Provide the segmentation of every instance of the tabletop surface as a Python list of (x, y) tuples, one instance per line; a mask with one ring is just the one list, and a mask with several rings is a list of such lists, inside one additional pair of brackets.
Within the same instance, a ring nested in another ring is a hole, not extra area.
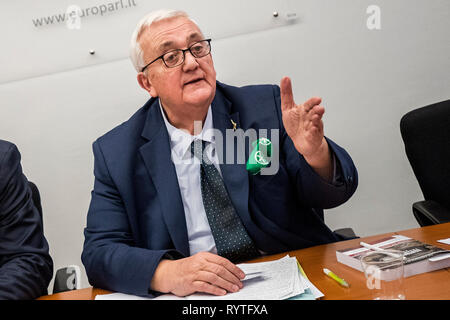
[[(437, 225), (389, 233), (312, 247), (263, 257), (248, 262), (260, 262), (278, 259), (288, 254), (297, 258), (309, 279), (325, 295), (322, 300), (369, 300), (373, 298), (371, 290), (366, 288), (364, 274), (336, 261), (336, 250), (357, 246), (360, 241), (371, 242), (396, 234), (400, 234), (430, 244), (450, 250), (450, 246), (436, 241), (450, 237), (450, 223)], [(407, 300), (450, 300), (450, 268), (421, 274), (406, 278), (404, 282)], [(93, 300), (97, 294), (107, 294), (111, 291), (92, 287), (39, 297), (39, 300)], [(322, 268), (328, 268), (343, 278), (350, 284), (350, 288), (345, 288), (339, 285), (335, 281), (324, 275)]]

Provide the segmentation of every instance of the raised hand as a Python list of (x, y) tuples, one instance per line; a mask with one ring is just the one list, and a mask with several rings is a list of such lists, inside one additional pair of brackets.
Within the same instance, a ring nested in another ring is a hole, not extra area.
[(305, 160), (323, 177), (328, 180), (331, 178), (332, 166), (330, 152), (324, 134), (322, 118), (325, 111), (324, 107), (320, 105), (322, 99), (318, 97), (312, 97), (301, 105), (297, 105), (294, 100), (291, 81), (289, 77), (284, 77), (281, 81), (280, 85), (281, 93), (281, 100), (282, 118), (283, 124), (287, 133), (293, 142), (297, 151), (304, 156)]

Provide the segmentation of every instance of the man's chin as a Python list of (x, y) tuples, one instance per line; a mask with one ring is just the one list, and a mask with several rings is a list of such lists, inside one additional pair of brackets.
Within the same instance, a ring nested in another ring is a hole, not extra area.
[(192, 91), (188, 90), (185, 91), (184, 95), (184, 99), (183, 99), (186, 104), (202, 106), (211, 104), (212, 101), (214, 97), (215, 92), (210, 87), (208, 88), (196, 88), (198, 89)]

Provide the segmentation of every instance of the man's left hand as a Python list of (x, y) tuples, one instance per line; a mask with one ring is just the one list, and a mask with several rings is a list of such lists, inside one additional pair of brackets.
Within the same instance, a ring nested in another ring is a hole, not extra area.
[(331, 180), (333, 166), (332, 168), (331, 156), (327, 141), (324, 136), (322, 117), (325, 111), (324, 107), (320, 105), (322, 99), (318, 97), (312, 97), (301, 105), (295, 104), (292, 91), (292, 86), (290, 78), (284, 77), (281, 81), (280, 87), (281, 91), (281, 102), (282, 118), (283, 124), (287, 133), (293, 142), (296, 149), (305, 159), (311, 167), (315, 169), (317, 173), (327, 180)]

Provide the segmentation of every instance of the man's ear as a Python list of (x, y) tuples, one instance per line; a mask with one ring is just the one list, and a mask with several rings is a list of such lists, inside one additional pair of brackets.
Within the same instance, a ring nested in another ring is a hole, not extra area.
[(150, 79), (142, 72), (139, 72), (137, 76), (137, 80), (140, 86), (145, 90), (150, 93), (151, 96), (154, 97), (158, 96), (158, 95), (154, 87), (151, 83)]

